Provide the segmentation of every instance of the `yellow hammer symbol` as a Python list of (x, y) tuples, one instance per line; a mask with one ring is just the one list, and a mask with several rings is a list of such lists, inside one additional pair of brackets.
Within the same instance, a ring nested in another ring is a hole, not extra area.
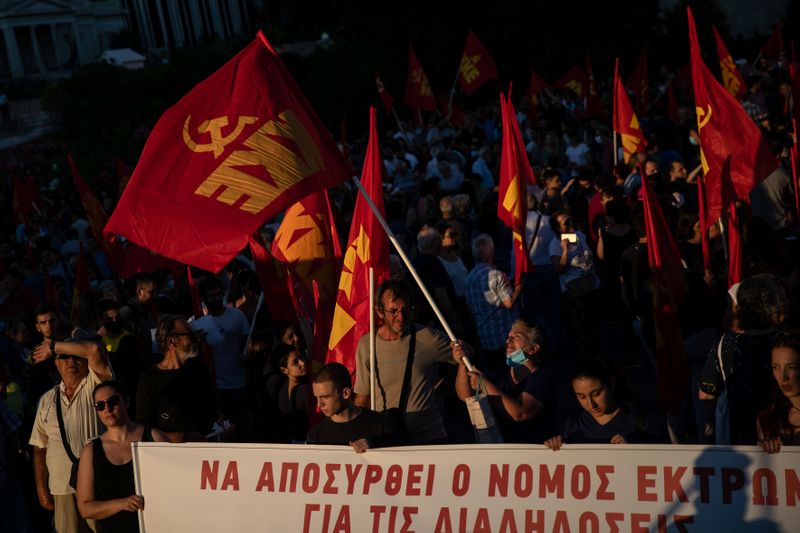
[(195, 152), (212, 152), (215, 159), (222, 155), (226, 146), (237, 139), (247, 125), (258, 122), (258, 117), (246, 116), (242, 116), (238, 118), (236, 128), (226, 136), (222, 136), (222, 129), (228, 126), (229, 122), (227, 117), (219, 117), (205, 121), (197, 128), (197, 132), (201, 134), (209, 133), (211, 138), (210, 142), (203, 144), (196, 143), (192, 138), (189, 132), (189, 126), (191, 119), (191, 115), (188, 115), (184, 123), (183, 130), (183, 139), (188, 148)]

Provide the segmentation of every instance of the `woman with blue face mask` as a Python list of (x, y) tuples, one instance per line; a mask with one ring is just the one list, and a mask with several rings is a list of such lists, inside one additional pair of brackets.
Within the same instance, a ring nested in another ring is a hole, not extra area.
[(506, 340), (505, 368), (495, 374), (484, 374), (477, 368), (469, 372), (464, 365), (460, 364), (456, 384), (457, 395), (463, 400), (479, 391), (487, 393), (505, 443), (542, 443), (556, 431), (556, 416), (558, 408), (558, 395), (556, 381), (550, 373), (540, 367), (542, 334), (537, 328), (529, 326), (524, 320), (517, 320), (512, 325)]

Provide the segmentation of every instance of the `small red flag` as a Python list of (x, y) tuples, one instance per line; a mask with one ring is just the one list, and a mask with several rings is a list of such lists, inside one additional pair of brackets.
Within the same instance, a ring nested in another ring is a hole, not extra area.
[(260, 233), (256, 232), (249, 238), (249, 245), (256, 270), (263, 293), (263, 299), (273, 320), (282, 321), (296, 322), (299, 314), (296, 309), (294, 300), (291, 290), (291, 283), (282, 265), (272, 255), (265, 245)]
[(249, 236), (266, 220), (315, 190), (338, 185), (348, 177), (346, 164), (332, 137), (316, 115), (263, 33), (259, 32), (255, 40), (210, 77), (196, 86), (176, 104), (164, 113), (151, 133), (133, 176), (105, 229), (106, 233), (123, 235), (132, 241), (160, 254), (212, 272), (220, 270), (247, 244)]
[(587, 53), (586, 60), (587, 88), (588, 94), (586, 108), (588, 114), (594, 116), (602, 114), (603, 110), (603, 103), (597, 91), (593, 73), (593, 69), (591, 61), (591, 57)]
[(496, 79), (498, 75), (495, 63), (482, 43), (471, 30), (467, 37), (459, 68), (458, 80), (462, 88), (467, 95), (471, 95), (477, 88), (489, 80)]
[(647, 55), (646, 49), (644, 49), (641, 54), (639, 59), (631, 75), (628, 80), (628, 84), (636, 98), (636, 103), (635, 107), (636, 113), (642, 116), (646, 113), (649, 105), (649, 75)]
[(708, 274), (711, 270), (711, 260), (708, 236), (708, 227), (704, 224), (707, 219), (706, 214), (707, 206), (706, 202), (705, 181), (702, 175), (698, 175), (697, 180), (698, 192), (699, 222), (701, 229), (701, 246), (703, 258), (703, 264), (705, 273)]
[(648, 258), (654, 310), (653, 316), (655, 328), (655, 346), (657, 369), (657, 395), (660, 405), (667, 411), (674, 414), (679, 410), (688, 381), (686, 358), (683, 348), (678, 311), (680, 305), (684, 302), (688, 290), (682, 270), (681, 254), (659, 205), (651, 184), (641, 164), (638, 169), (642, 178), (643, 209), (646, 229)]
[(375, 76), (376, 86), (380, 97), (384, 107), (386, 111), (390, 115), (394, 106), (394, 99), (391, 95), (386, 89), (378, 73), (376, 73)]
[(193, 314), (196, 319), (204, 316), (199, 291), (191, 270), (191, 267), (187, 265), (186, 268), (188, 285), (189, 285), (192, 304)]
[(553, 84), (553, 87), (568, 89), (572, 91), (578, 96), (582, 98), (587, 96), (587, 78), (586, 74), (580, 66), (574, 65), (560, 78)]
[[(327, 362), (341, 362), (353, 373), (355, 369), (355, 358), (358, 342), (369, 330), (369, 316), (373, 311), (369, 305), (369, 268), (373, 267), (376, 287), (390, 275), (388, 237), (377, 221), (363, 196), (359, 194), (356, 201), (339, 281), (332, 328), (329, 335)], [(370, 132), (361, 179), (362, 185), (383, 215), (383, 166), (378, 139), (375, 108), (370, 107)]]
[(773, 28), (773, 31), (771, 35), (762, 47), (761, 52), (762, 55), (771, 59), (779, 59), (780, 53), (785, 50), (782, 32), (782, 28), (780, 24), (776, 24)]
[(722, 77), (723, 84), (733, 97), (738, 100), (742, 97), (746, 90), (744, 80), (725, 44), (715, 26), (711, 26), (715, 37)]
[(702, 60), (694, 21), (691, 10), (687, 6), (692, 73), (698, 129), (700, 137), (701, 157), (707, 188), (707, 208), (705, 226), (709, 226), (720, 217), (722, 210), (719, 181), (723, 163), (726, 157), (731, 156), (730, 175), (737, 197), (747, 200), (749, 192), (760, 182), (777, 169), (778, 163), (758, 128), (738, 101), (715, 79)]
[(525, 229), (527, 213), (527, 192), (526, 185), (533, 176), (524, 146), (521, 142), (521, 137), (513, 104), (501, 93), (500, 97), (502, 122), (502, 147), (500, 167), (497, 216), (512, 232), (515, 263), (514, 281), (516, 286), (522, 284), (522, 274), (532, 270), (525, 237)]
[(413, 47), (409, 46), (409, 63), (408, 76), (405, 94), (405, 104), (411, 108), (417, 110), (436, 111), (436, 102), (430, 84), (414, 51)]
[(742, 255), (741, 234), (736, 207), (736, 192), (730, 179), (731, 157), (729, 156), (724, 160), (720, 178), (720, 195), (722, 199), (722, 208), (727, 214), (727, 225), (726, 223), (728, 246), (728, 288), (742, 281)]
[(627, 94), (619, 76), (619, 60), (618, 57), (615, 63), (614, 88), (614, 107), (612, 124), (613, 130), (621, 135), (624, 157), (626, 164), (635, 154), (646, 150), (647, 144), (645, 137), (641, 129), (636, 113), (634, 112)]

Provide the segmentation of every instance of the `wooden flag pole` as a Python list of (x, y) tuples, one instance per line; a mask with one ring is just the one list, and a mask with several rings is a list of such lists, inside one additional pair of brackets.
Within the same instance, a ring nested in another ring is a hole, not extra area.
[(613, 131), (613, 129), (612, 128), (613, 148), (613, 154), (614, 166), (616, 167), (618, 164), (618, 137), (617, 132)]
[(449, 121), (451, 117), (452, 111), (452, 103), (454, 98), (454, 94), (456, 90), (459, 76), (460, 74), (460, 61), (458, 67), (454, 81), (452, 85), (448, 100), (448, 106), (447, 115), (446, 119)]
[[(353, 176), (352, 180), (361, 193), (381, 226), (403, 261), (406, 267), (418, 285), (433, 311), (445, 330), (446, 333), (452, 342), (459, 342), (453, 331), (426, 287), (419, 276), (405, 252), (371, 198), (357, 177)], [(472, 371), (473, 367), (468, 358), (464, 357), (464, 361), (468, 370)]]

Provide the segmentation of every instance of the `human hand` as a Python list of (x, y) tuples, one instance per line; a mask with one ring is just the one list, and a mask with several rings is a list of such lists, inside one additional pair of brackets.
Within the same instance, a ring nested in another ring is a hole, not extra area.
[(780, 437), (771, 437), (758, 440), (759, 445), (766, 453), (770, 454), (774, 454), (779, 452), (782, 444), (782, 441)]
[(50, 349), (49, 342), (45, 341), (36, 346), (31, 354), (34, 362), (37, 363), (41, 363), (49, 359), (55, 355)]
[(44, 491), (39, 491), (38, 495), (40, 504), (43, 508), (49, 511), (54, 511), (54, 499), (52, 495), (49, 491), (45, 489)]
[(450, 342), (451, 352), (453, 357), (455, 361), (459, 364), (463, 364), (463, 358), (467, 355), (460, 340)]
[(476, 368), (474, 366), (472, 371), (468, 371), (469, 380), (470, 382), (470, 386), (473, 390), (477, 390), (481, 382), (483, 382), (483, 373)]
[(545, 446), (553, 451), (558, 451), (562, 447), (563, 443), (563, 438), (559, 435), (560, 436), (555, 436), (548, 439), (543, 442)]
[(616, 434), (611, 438), (610, 443), (613, 444), (626, 444), (627, 442), (625, 438), (622, 435)]
[(370, 448), (367, 439), (362, 438), (355, 441), (350, 442), (351, 447), (352, 446), (356, 453), (364, 453)]
[(143, 497), (136, 495), (132, 495), (126, 498), (121, 498), (116, 501), (119, 507), (119, 511), (126, 511), (135, 512), (141, 509), (144, 510), (144, 502)]

